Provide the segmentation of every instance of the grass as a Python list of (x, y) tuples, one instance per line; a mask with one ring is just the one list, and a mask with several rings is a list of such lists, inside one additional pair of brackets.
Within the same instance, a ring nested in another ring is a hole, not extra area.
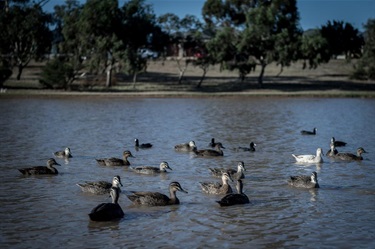
[[(76, 82), (76, 91), (66, 93), (63, 95), (102, 94), (155, 95), (164, 96), (171, 95), (175, 96), (220, 95), (285, 95), (289, 96), (302, 95), (307, 95), (357, 97), (375, 97), (375, 82), (351, 80), (349, 77), (352, 71), (355, 61), (349, 62), (342, 60), (331, 60), (328, 64), (323, 64), (316, 69), (302, 69), (302, 62), (298, 62), (286, 67), (280, 75), (280, 67), (274, 64), (267, 65), (262, 87), (257, 83), (260, 67), (246, 77), (244, 82), (239, 81), (237, 72), (220, 71), (219, 65), (211, 66), (200, 88), (196, 87), (203, 73), (201, 69), (190, 64), (187, 68), (182, 83), (178, 83), (179, 72), (176, 61), (170, 60), (162, 61), (158, 60), (149, 62), (146, 72), (139, 74), (137, 81), (134, 85), (131, 77), (120, 72), (116, 74), (114, 85), (109, 89), (104, 87), (105, 77), (99, 78), (95, 86), (87, 80), (83, 79)], [(34, 62), (29, 67), (25, 68), (20, 82), (15, 79), (15, 73), (2, 86), (10, 90), (6, 92), (37, 94), (62, 94), (57, 90), (44, 91), (38, 81), (41, 70), (44, 64)]]

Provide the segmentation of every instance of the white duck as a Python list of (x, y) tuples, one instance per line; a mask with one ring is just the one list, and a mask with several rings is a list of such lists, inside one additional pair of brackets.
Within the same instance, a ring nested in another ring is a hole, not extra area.
[(292, 154), (292, 155), (296, 160), (296, 162), (301, 163), (323, 163), (323, 159), (322, 156), (323, 152), (321, 148), (318, 148), (316, 152), (316, 155), (298, 155)]

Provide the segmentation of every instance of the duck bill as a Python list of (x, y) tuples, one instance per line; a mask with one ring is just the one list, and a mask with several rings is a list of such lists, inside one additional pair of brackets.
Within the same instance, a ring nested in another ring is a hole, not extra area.
[(182, 192), (187, 193), (188, 193), (188, 192), (181, 188), (179, 190)]

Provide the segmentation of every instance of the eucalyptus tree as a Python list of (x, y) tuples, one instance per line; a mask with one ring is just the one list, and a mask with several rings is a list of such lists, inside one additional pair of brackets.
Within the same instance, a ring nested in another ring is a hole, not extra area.
[(296, 61), (299, 57), (299, 53), (302, 31), (299, 25), (299, 15), (295, 0), (275, 0), (273, 1), (258, 1), (254, 7), (249, 11), (246, 23), (246, 27), (241, 34), (240, 42), (238, 48), (240, 52), (248, 55), (254, 57), (261, 68), (258, 78), (258, 82), (261, 86), (263, 82), (263, 78), (266, 66), (272, 62), (275, 62), (283, 67), (289, 66), (291, 62)]
[(355, 66), (355, 69), (352, 76), (354, 78), (364, 80), (375, 80), (375, 19), (369, 19), (364, 26), (365, 31), (364, 34), (364, 41), (363, 54), (361, 58), (360, 58)]
[(237, 70), (241, 81), (244, 81), (246, 75), (255, 68), (255, 62), (253, 57), (245, 51), (240, 48), (242, 33), (246, 27), (246, 23), (247, 15), (251, 9), (255, 7), (257, 1), (251, 0), (242, 1), (234, 0), (207, 0), (202, 9), (202, 15), (208, 27), (214, 31), (214, 37), (207, 44), (208, 52), (211, 58), (211, 63), (220, 63), (220, 69)]
[(162, 50), (163, 44), (160, 40), (164, 39), (159, 28), (156, 26), (156, 18), (150, 5), (146, 4), (144, 0), (130, 0), (121, 7), (121, 11), (122, 15), (121, 20), (122, 28), (119, 35), (120, 39), (125, 47), (122, 59), (125, 65), (125, 69), (127, 73), (133, 74), (134, 87), (135, 85), (138, 73), (144, 71), (147, 65), (147, 58), (142, 58), (138, 52), (140, 48), (148, 47), (159, 51)]
[(305, 69), (308, 63), (309, 69), (314, 69), (318, 67), (321, 63), (325, 63), (329, 62), (331, 55), (329, 47), (328, 42), (321, 34), (320, 29), (314, 29), (312, 30), (306, 31), (303, 33), (300, 51), (301, 53), (301, 58), (303, 61), (303, 69)]
[(12, 1), (7, 1), (7, 5), (4, 9), (0, 11), (0, 53), (4, 63), (12, 69), (15, 65), (18, 69), (16, 79), (20, 81), (23, 70), (29, 63), (32, 59), (39, 60), (43, 58), (49, 51), (51, 46), (52, 34), (49, 27), (52, 21), (51, 15), (45, 13), (42, 8), (41, 3), (44, 2), (16, 1), (9, 3)]
[(361, 55), (361, 49), (363, 45), (363, 38), (360, 34), (358, 29), (354, 28), (350, 23), (342, 21), (332, 20), (334, 21), (328, 21), (327, 24), (322, 26), (320, 30), (321, 30), (321, 35), (327, 40), (330, 51), (333, 57), (337, 57), (339, 55), (345, 55), (345, 59), (349, 59), (353, 56), (357, 56), (357, 57)]
[(230, 26), (234, 26), (238, 27), (245, 24), (247, 12), (256, 5), (257, 0), (206, 0), (203, 6), (202, 10), (202, 14), (203, 18), (208, 25), (216, 27)]
[[(178, 54), (175, 58), (176, 63), (179, 70), (179, 74), (178, 83), (181, 83), (189, 64), (194, 61), (194, 59), (186, 58), (185, 54), (186, 50), (200, 46), (202, 43), (202, 29), (203, 25), (198, 18), (192, 15), (187, 15), (181, 18), (176, 15), (172, 13), (168, 13), (163, 15), (158, 18), (158, 22), (161, 28), (169, 37), (169, 44), (177, 44), (178, 47), (177, 52)], [(203, 67), (205, 72), (208, 68)]]
[(83, 7), (77, 24), (80, 26), (79, 36), (88, 61), (90, 70), (91, 70), (98, 74), (106, 73), (106, 87), (111, 87), (112, 81), (112, 75), (115, 63), (121, 58), (121, 52), (122, 42), (118, 36), (121, 28), (121, 16), (117, 0), (108, 0), (104, 1), (100, 0), (87, 0)]
[(80, 15), (81, 17), (83, 7), (78, 0), (69, 0), (63, 5), (56, 5), (54, 9), (54, 19), (56, 27), (55, 31), (61, 38), (57, 43), (56, 53), (55, 58), (48, 62), (43, 70), (40, 81), (44, 85), (48, 87), (70, 89), (71, 85), (78, 77), (84, 67), (83, 60), (87, 54), (84, 48), (84, 38), (80, 25)]

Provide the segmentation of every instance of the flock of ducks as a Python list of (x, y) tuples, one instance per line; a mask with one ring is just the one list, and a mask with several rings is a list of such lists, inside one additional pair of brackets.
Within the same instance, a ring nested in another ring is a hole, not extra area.
[[(243, 182), (245, 169), (244, 162), (239, 161), (236, 169), (214, 168), (208, 168), (212, 176), (221, 178), (221, 182), (199, 182), (203, 193), (223, 196), (217, 203), (221, 206), (227, 206), (250, 203), (248, 196), (243, 193)], [(83, 192), (95, 194), (110, 194), (112, 201), (111, 203), (102, 203), (93, 208), (89, 215), (90, 219), (94, 221), (108, 221), (116, 219), (120, 219), (124, 217), (124, 213), (121, 207), (118, 203), (122, 185), (120, 176), (113, 176), (112, 182), (102, 181), (79, 183), (77, 184)], [(179, 204), (180, 202), (176, 195), (177, 191), (187, 193), (178, 182), (173, 181), (169, 185), (169, 196), (158, 192), (130, 191), (126, 196), (134, 205), (153, 206), (162, 206)], [(159, 167), (145, 166), (131, 167), (128, 158), (133, 156), (129, 150), (125, 150), (121, 158), (112, 157), (95, 159), (100, 166), (129, 166), (129, 169), (138, 174), (157, 174), (164, 173), (171, 169), (167, 162), (161, 162)], [(194, 140), (187, 143), (178, 144), (174, 146), (175, 151), (192, 153), (199, 157), (216, 157), (225, 155), (221, 149), (226, 148), (220, 143), (213, 138), (209, 144), (211, 148), (207, 149), (198, 150)], [(336, 147), (346, 146), (346, 142), (337, 141), (332, 136), (330, 144), (330, 150), (325, 155), (335, 159), (348, 161), (359, 160), (363, 160), (361, 155), (366, 152), (362, 147), (358, 148), (356, 156), (355, 154), (338, 152)], [(54, 158), (49, 158), (46, 166), (40, 166), (18, 169), (23, 175), (55, 175), (59, 173), (54, 166), (59, 165)], [(318, 180), (316, 172), (312, 172), (310, 176), (302, 175), (290, 177), (287, 182), (291, 186), (299, 188), (319, 188)], [(292, 155), (298, 163), (323, 163), (323, 152), (321, 148), (317, 148), (316, 155)], [(67, 159), (72, 157), (70, 147), (64, 150), (53, 153), (54, 157)], [(135, 139), (135, 150), (153, 148), (151, 143), (140, 144), (138, 139)], [(251, 142), (249, 148), (245, 147), (240, 147), (233, 149), (237, 151), (255, 151), (256, 144)], [(316, 135), (317, 128), (312, 131), (301, 131), (301, 135)], [(237, 193), (234, 193), (229, 183), (235, 180)]]
[[(342, 141), (336, 141), (334, 137), (332, 137), (330, 143), (330, 149), (327, 151), (326, 156), (334, 160), (341, 161), (359, 161), (363, 160), (362, 154), (367, 152), (361, 147), (358, 148), (356, 154), (351, 153), (347, 152), (338, 152), (336, 147), (341, 147), (346, 146), (347, 143)], [(289, 180), (288, 179), (288, 184), (295, 187), (304, 188), (319, 188), (317, 174), (315, 171), (309, 176), (304, 175), (300, 176), (291, 176)], [(318, 164), (323, 163), (323, 152), (322, 148), (318, 148), (315, 155), (299, 155), (291, 154), (295, 159), (297, 163)], [(313, 131), (309, 131), (303, 130), (301, 132), (302, 135), (316, 135), (317, 128), (314, 128)]]

